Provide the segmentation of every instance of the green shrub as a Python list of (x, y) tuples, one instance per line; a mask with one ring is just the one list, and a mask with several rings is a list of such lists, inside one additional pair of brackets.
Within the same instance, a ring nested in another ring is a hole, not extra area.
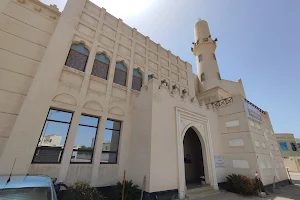
[[(131, 180), (129, 181), (125, 181), (124, 196), (124, 200), (138, 200), (140, 197), (140, 190), (138, 189), (138, 185), (134, 185), (132, 181)], [(122, 194), (123, 184), (120, 182), (119, 181), (115, 187), (114, 186), (113, 193), (113, 200), (122, 200)]]
[(259, 179), (254, 179), (253, 181), (254, 187), (254, 191), (257, 192), (262, 191), (260, 192), (265, 192), (265, 189), (261, 180)]
[(92, 188), (89, 184), (82, 182), (77, 182), (72, 186), (70, 186), (66, 192), (63, 197), (63, 200), (103, 200), (105, 199), (98, 190), (97, 188), (93, 187)]
[(255, 190), (254, 184), (253, 180), (252, 180), (246, 176), (233, 174), (226, 177), (227, 181), (227, 191), (243, 195), (253, 195)]

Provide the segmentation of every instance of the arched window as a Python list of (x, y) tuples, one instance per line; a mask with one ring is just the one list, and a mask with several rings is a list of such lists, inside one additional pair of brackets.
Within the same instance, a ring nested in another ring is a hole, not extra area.
[(117, 62), (116, 65), (115, 71), (114, 78), (113, 82), (121, 85), (126, 86), (127, 72), (127, 67), (121, 62)]
[(133, 72), (132, 87), (133, 91), (134, 90), (140, 91), (142, 86), (142, 82), (143, 78), (142, 79), (142, 74), (139, 69), (134, 69)]
[(218, 79), (221, 80), (221, 76), (219, 72), (217, 72)]
[(198, 60), (199, 58), (199, 62), (203, 61), (203, 56), (201, 55), (199, 55)]
[(73, 44), (69, 52), (65, 65), (72, 68), (79, 70), (84, 72), (85, 70), (86, 65), (89, 53), (89, 50), (82, 44)]
[(92, 71), (92, 75), (102, 78), (107, 80), (108, 72), (110, 61), (104, 54), (97, 54), (95, 58)]
[(201, 75), (201, 82), (205, 81), (205, 74), (203, 72)]

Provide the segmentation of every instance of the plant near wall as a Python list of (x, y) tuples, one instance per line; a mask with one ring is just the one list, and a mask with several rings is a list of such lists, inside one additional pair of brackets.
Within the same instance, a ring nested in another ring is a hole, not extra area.
[(254, 188), (254, 192), (258, 193), (259, 192), (265, 192), (265, 189), (263, 184), (261, 180), (259, 179), (254, 179), (253, 182)]
[(226, 177), (227, 181), (227, 188), (226, 186), (227, 191), (243, 195), (253, 195), (255, 192), (255, 188), (254, 181), (249, 178), (249, 177), (242, 175), (233, 174)]
[(64, 195), (62, 199), (63, 200), (102, 200), (107, 199), (102, 196), (102, 195), (98, 190), (97, 188), (93, 187), (92, 188), (89, 184), (82, 182), (77, 182), (72, 186), (70, 186)]
[[(138, 200), (140, 197), (140, 190), (138, 189), (138, 185), (133, 184), (132, 180), (129, 181), (125, 180), (124, 196), (124, 200)], [(115, 187), (114, 186), (113, 193), (113, 200), (122, 200), (122, 196), (123, 184), (120, 182), (119, 181)]]

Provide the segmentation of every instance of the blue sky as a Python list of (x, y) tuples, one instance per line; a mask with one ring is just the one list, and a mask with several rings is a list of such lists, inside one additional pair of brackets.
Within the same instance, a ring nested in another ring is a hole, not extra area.
[[(275, 132), (293, 133), (300, 138), (300, 131), (298, 127), (300, 107), (298, 101), (300, 97), (299, 83), (298, 79), (300, 71), (299, 59), (300, 55), (300, 41), (298, 37), (300, 33), (300, 0), (294, 0), (285, 1), (281, 0), (166, 0), (92, 0), (98, 6), (106, 8), (108, 12), (121, 19), (126, 23), (143, 34), (148, 36), (155, 42), (159, 43), (166, 49), (177, 55), (183, 60), (192, 64), (194, 73), (196, 73), (196, 64), (195, 59), (190, 50), (193, 39), (193, 28), (198, 18), (205, 19), (209, 24), (212, 37), (219, 39), (216, 54), (222, 78), (235, 81), (242, 78), (248, 101), (249, 100), (264, 110), (269, 112), (273, 126)], [(66, 0), (41, 0), (48, 4), (57, 4), (61, 11), (64, 6)]]

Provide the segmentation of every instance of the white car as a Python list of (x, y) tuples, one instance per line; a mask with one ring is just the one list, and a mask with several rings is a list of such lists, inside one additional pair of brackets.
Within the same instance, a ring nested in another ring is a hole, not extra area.
[(51, 178), (47, 176), (37, 176), (27, 175), (25, 176), (0, 176), (0, 200), (57, 200), (56, 192), (55, 191)]

